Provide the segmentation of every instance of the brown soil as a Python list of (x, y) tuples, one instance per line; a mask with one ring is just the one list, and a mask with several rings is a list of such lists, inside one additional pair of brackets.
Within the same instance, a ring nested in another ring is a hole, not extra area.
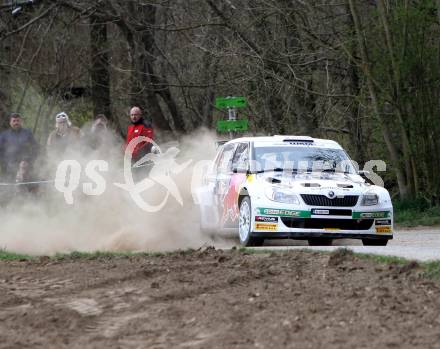
[(241, 251), (206, 250), (159, 256), (111, 257), (52, 260), (44, 256), (36, 261), (0, 262), (0, 348), (64, 348), (192, 348), (355, 348), (418, 348), (440, 347), (440, 283), (424, 278), (417, 263), (402, 265), (378, 264), (369, 260), (360, 259), (342, 250), (329, 254), (298, 251), (278, 253), (246, 254)]

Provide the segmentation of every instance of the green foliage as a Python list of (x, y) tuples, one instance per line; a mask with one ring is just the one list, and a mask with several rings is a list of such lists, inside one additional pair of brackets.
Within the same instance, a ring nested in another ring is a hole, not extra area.
[[(153, 256), (161, 256), (166, 255), (188, 253), (193, 249), (188, 251), (179, 251), (167, 253), (162, 253), (156, 252), (152, 253), (144, 252), (104, 252), (100, 251), (92, 252), (80, 252), (76, 251), (69, 253), (56, 254), (53, 256), (45, 256), (52, 260), (76, 260), (78, 259), (85, 260), (117, 258), (128, 258), (132, 257)], [(39, 257), (15, 253), (4, 250), (0, 250), (0, 260), (9, 261), (18, 261), (33, 260), (37, 260)]]
[(410, 263), (407, 259), (399, 257), (371, 254), (357, 254), (355, 255), (363, 259), (371, 260), (378, 263), (395, 264), (400, 265), (404, 265)]
[[(11, 109), (18, 109), (26, 115), (26, 127), (35, 128), (38, 141), (43, 145), (54, 126), (54, 115), (63, 110), (68, 113), (74, 125), (80, 127), (93, 117), (92, 111), (100, 108), (99, 92), (109, 92), (111, 102), (110, 115), (113, 126), (127, 123), (126, 108), (133, 103), (140, 103), (156, 124), (169, 131), (167, 125), (179, 132), (196, 128), (202, 125), (213, 125), (213, 120), (223, 118), (224, 111), (214, 111), (214, 96), (241, 95), (248, 97), (248, 108), (244, 109), (241, 116), (249, 118), (251, 131), (257, 134), (301, 134), (334, 139), (345, 146), (356, 161), (362, 162), (372, 159), (383, 159), (390, 165), (391, 150), (385, 146), (383, 129), (377, 119), (380, 115), (391, 131), (388, 144), (397, 146), (396, 162), (382, 175), (393, 196), (398, 194), (396, 175), (398, 169), (411, 184), (411, 195), (422, 194), (430, 201), (440, 203), (440, 178), (437, 174), (437, 165), (440, 161), (440, 124), (437, 120), (440, 113), (440, 61), (438, 0), (388, 1), (385, 15), (392, 48), (386, 43), (387, 32), (379, 15), (378, 2), (353, 2), (360, 17), (360, 39), (366, 41), (367, 57), (361, 56), (350, 7), (344, 2), (327, 6), (314, 6), (305, 0), (292, 7), (292, 2), (255, 0), (250, 7), (248, 2), (234, 1), (234, 11), (222, 2), (175, 1), (165, 4), (148, 5), (138, 2), (116, 0), (110, 11), (106, 6), (96, 7), (96, 16), (104, 18), (127, 18), (127, 14), (141, 27), (166, 27), (171, 23), (177, 28), (192, 28), (191, 31), (172, 30), (151, 32), (148, 41), (133, 28), (127, 28), (123, 21), (110, 22), (108, 42), (97, 42), (108, 57), (93, 55), (91, 29), (97, 27), (84, 20), (80, 14), (87, 9), (86, 2), (78, 2), (78, 14), (68, 24), (64, 19), (71, 15), (72, 8), (60, 8), (59, 16), (35, 16), (29, 24), (30, 31), (16, 30), (16, 20), (5, 21), (11, 36), (8, 50), (1, 51), (2, 67), (8, 74), (3, 75), (2, 87), (11, 100)], [(66, 98), (66, 91), (75, 86), (89, 87), (91, 81), (95, 97)], [(371, 67), (371, 76), (379, 105), (376, 111), (367, 81), (365, 66)], [(108, 67), (110, 84), (94, 84), (94, 74), (101, 75)], [(144, 14), (148, 7), (158, 13), (150, 18)], [(209, 17), (216, 26), (202, 24)], [(415, 173), (418, 180), (410, 180)]]
[(424, 275), (431, 278), (436, 279), (440, 279), (440, 261), (433, 261), (431, 262), (423, 263), (424, 271)]
[[(440, 125), (437, 120), (440, 113), (440, 47), (437, 42), (440, 31), (437, 13), (437, 3), (432, 0), (424, 0), (416, 2), (397, 1), (388, 8), (387, 17), (390, 35), (391, 48), (388, 43), (385, 29), (378, 13), (375, 14), (377, 24), (367, 28), (368, 48), (372, 63), (372, 71), (376, 86), (379, 92), (381, 108), (386, 122), (393, 131), (392, 140), (398, 149), (402, 149), (400, 168), (405, 169), (409, 166), (414, 167), (410, 173), (406, 172), (407, 181), (411, 189), (410, 196), (421, 195), (428, 197), (429, 201), (435, 202), (440, 193), (440, 180), (437, 174), (437, 165), (440, 160), (440, 145), (437, 141), (440, 137)], [(405, 136), (409, 142), (409, 149), (405, 150)], [(426, 209), (426, 207), (413, 207), (410, 209)]]
[(398, 257), (368, 254), (355, 254), (361, 258), (371, 260), (378, 263), (397, 265), (404, 268), (407, 266), (412, 267), (414, 264), (420, 268), (424, 277), (435, 279), (440, 279), (440, 261), (436, 261), (424, 262), (419, 263), (402, 258)]
[(84, 99), (83, 100), (82, 98), (81, 103), (76, 103), (74, 107), (68, 112), (67, 112), (71, 121), (74, 126), (81, 127), (86, 123), (91, 120), (93, 119), (93, 108), (92, 104)]
[(440, 206), (436, 206), (424, 211), (411, 210), (397, 211), (395, 214), (395, 223), (399, 224), (399, 225), (408, 227), (421, 226), (431, 226), (440, 224)]
[(440, 224), (440, 206), (431, 206), (429, 202), (425, 199), (421, 197), (413, 200), (405, 200), (395, 201), (393, 205), (394, 207), (394, 218), (396, 223), (402, 226), (412, 227), (417, 226), (429, 226), (436, 225)]
[(2, 249), (0, 249), (0, 260), (7, 261), (19, 261), (30, 260), (34, 259), (34, 257), (27, 255), (19, 254), (11, 252), (7, 252), (6, 250)]
[(397, 200), (393, 202), (393, 206), (396, 212), (397, 211), (416, 211), (420, 212), (426, 210), (430, 208), (430, 204), (429, 203), (426, 199), (422, 197), (417, 197), (419, 198), (413, 199)]

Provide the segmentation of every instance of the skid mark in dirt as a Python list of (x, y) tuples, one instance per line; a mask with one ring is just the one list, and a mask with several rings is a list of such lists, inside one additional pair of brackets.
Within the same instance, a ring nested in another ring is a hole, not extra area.
[(82, 299), (73, 300), (66, 303), (65, 302), (65, 306), (71, 309), (76, 311), (80, 314), (84, 316), (94, 316), (99, 315), (103, 312), (101, 308), (95, 300), (93, 299), (82, 298)]
[(68, 279), (54, 278), (49, 278), (41, 275), (41, 278), (29, 277), (22, 277), (19, 275), (12, 275), (10, 278), (0, 279), (0, 289), (7, 292), (11, 293), (19, 297), (28, 298), (38, 298), (45, 294), (49, 291), (63, 289), (72, 285), (72, 280)]
[(250, 254), (234, 250), (230, 251), (205, 250), (157, 256), (74, 258), (53, 262), (26, 261), (0, 263), (0, 348), (21, 347), (68, 348), (106, 347), (199, 348), (257, 348), (312, 347), (341, 348), (362, 347), (367, 348), (390, 347), (435, 348), (440, 341), (440, 312), (439, 283), (423, 276), (417, 262), (404, 265), (381, 264), (361, 259), (346, 251), (337, 251), (331, 254), (296, 251), (281, 253)]

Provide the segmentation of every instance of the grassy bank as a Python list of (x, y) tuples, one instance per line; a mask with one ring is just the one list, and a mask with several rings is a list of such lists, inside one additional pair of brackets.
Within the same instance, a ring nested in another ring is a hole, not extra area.
[[(45, 256), (40, 257), (11, 253), (0, 249), (0, 261), (12, 262), (10, 261), (28, 262), (32, 261), (36, 262), (61, 261), (83, 260), (123, 258), (137, 257), (170, 256), (181, 255), (195, 253), (200, 253), (200, 251), (193, 250), (177, 251), (166, 253), (122, 253), (100, 252), (90, 253), (74, 252), (70, 254), (61, 254), (49, 257)], [(299, 251), (314, 254), (318, 253), (327, 254), (332, 254), (339, 253), (356, 256), (358, 258), (372, 260), (379, 264), (392, 264), (399, 265), (403, 267), (407, 265), (413, 267), (414, 265), (421, 270), (422, 274), (429, 278), (440, 280), (440, 261), (422, 262), (415, 262), (400, 257), (386, 256), (371, 254), (355, 254), (351, 251), (347, 249), (342, 248), (332, 252), (318, 252), (305, 249)], [(279, 251), (267, 249), (253, 249), (241, 248), (235, 250), (236, 253), (253, 254), (266, 254), (270, 253), (289, 254), (297, 253), (297, 251)]]
[(394, 215), (395, 223), (401, 226), (407, 227), (422, 226), (427, 226), (440, 225), (440, 206), (430, 206), (425, 200), (421, 199), (415, 199), (417, 200), (405, 201), (397, 201), (393, 203), (394, 207)]
[(90, 259), (111, 258), (119, 258), (140, 257), (168, 255), (175, 254), (190, 253), (191, 250), (186, 251), (166, 252), (132, 252), (134, 253), (126, 252), (80, 252), (64, 253), (56, 254), (52, 256), (35, 256), (23, 254), (19, 254), (11, 252), (4, 250), (0, 250), (0, 261), (36, 261), (47, 260), (52, 261), (73, 260), (80, 259), (85, 260)]

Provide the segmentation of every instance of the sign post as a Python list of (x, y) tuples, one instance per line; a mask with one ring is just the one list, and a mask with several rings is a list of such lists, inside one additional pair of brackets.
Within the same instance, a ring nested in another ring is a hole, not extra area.
[(237, 119), (237, 108), (243, 108), (247, 106), (247, 102), (245, 97), (217, 97), (215, 102), (215, 106), (220, 109), (228, 109), (228, 120), (217, 120), (217, 130), (220, 132), (229, 132), (230, 138), (232, 139), (234, 135), (234, 132), (242, 132), (247, 131), (248, 127), (248, 119)]

